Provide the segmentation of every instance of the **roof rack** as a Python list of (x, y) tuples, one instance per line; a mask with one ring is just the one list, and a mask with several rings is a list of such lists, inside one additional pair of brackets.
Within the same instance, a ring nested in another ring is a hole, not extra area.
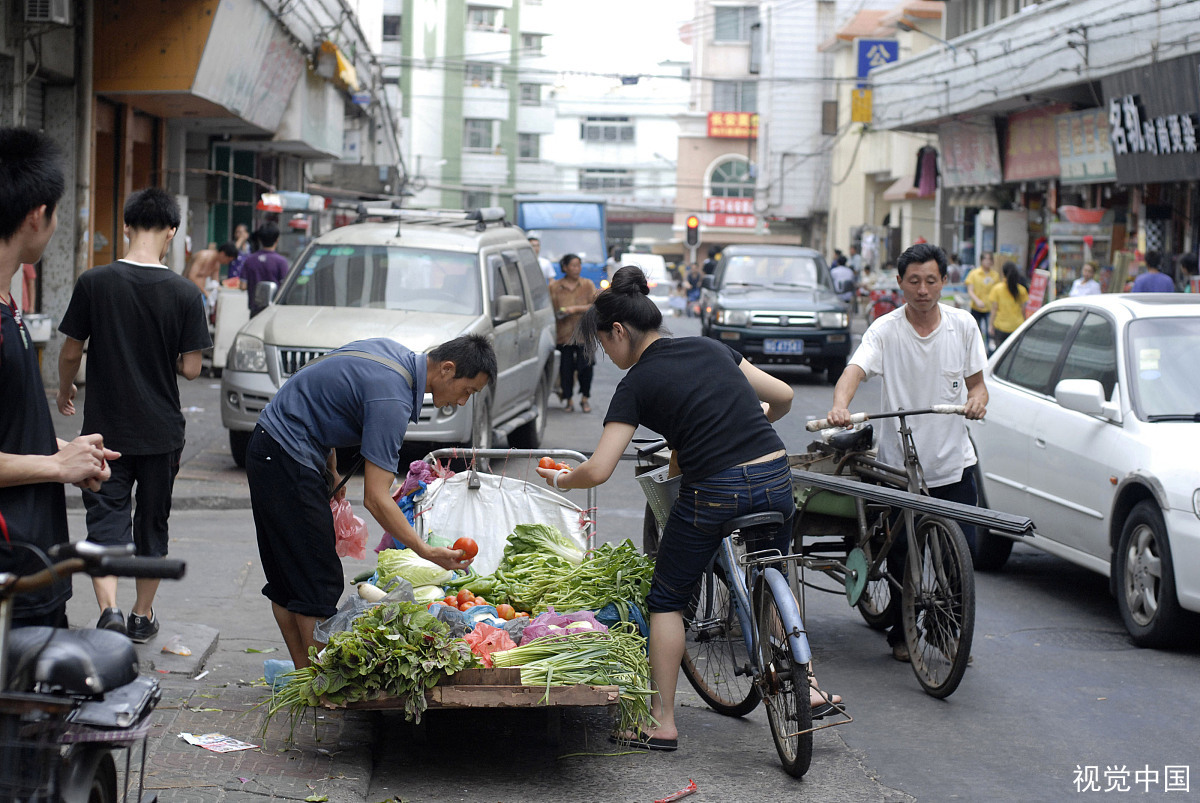
[(401, 209), (389, 207), (369, 207), (365, 204), (358, 204), (358, 223), (372, 218), (451, 226), (466, 226), (473, 223), (476, 231), (483, 231), (491, 224), (507, 227), (511, 225), (505, 219), (505, 210), (501, 207), (491, 207), (466, 210), (444, 209)]

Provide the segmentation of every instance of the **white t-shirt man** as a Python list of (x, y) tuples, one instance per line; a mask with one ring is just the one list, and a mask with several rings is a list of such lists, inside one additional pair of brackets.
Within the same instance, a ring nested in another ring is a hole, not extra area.
[[(936, 329), (926, 337), (919, 336), (907, 318), (903, 306), (877, 319), (867, 330), (849, 362), (860, 367), (868, 379), (882, 375), (882, 406), (884, 410), (923, 409), (939, 404), (964, 404), (967, 399), (966, 379), (985, 368), (986, 356), (978, 326), (969, 312), (939, 304), (941, 320)], [(964, 417), (951, 415), (926, 415), (909, 421), (927, 484), (933, 488), (960, 481), (964, 469), (975, 464), (977, 459), (969, 439)], [(882, 427), (878, 441), (880, 460), (891, 465), (903, 466), (903, 452), (899, 437), (898, 418), (879, 420)]]
[(1075, 297), (1091, 295), (1099, 295), (1103, 292), (1100, 283), (1093, 278), (1086, 279), (1081, 277), (1074, 280), (1069, 291), (1069, 297)]
[(552, 262), (547, 258), (539, 256), (537, 259), (540, 267), (547, 282), (554, 281), (556, 274), (556, 272)]

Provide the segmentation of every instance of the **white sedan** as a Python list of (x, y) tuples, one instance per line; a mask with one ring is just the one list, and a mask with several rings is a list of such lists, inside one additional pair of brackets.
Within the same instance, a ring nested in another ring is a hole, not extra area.
[[(984, 374), (990, 396), (986, 419), (969, 423), (979, 457), (982, 503), (999, 510), (1030, 516), (1038, 529), (1029, 544), (1108, 577), (1125, 625), (1139, 646), (1165, 646), (1190, 631), (1188, 619), (1200, 610), (1200, 370), (1200, 295), (1131, 294), (1065, 299), (1046, 305), (1022, 325), (992, 357)], [(1008, 558), (1013, 542), (999, 535), (980, 533), (976, 568), (998, 570)]]

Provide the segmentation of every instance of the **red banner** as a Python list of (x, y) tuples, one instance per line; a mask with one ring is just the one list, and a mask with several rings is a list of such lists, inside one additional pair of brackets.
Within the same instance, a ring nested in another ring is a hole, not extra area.
[(1030, 287), (1028, 293), (1028, 301), (1025, 310), (1026, 317), (1030, 316), (1043, 305), (1049, 282), (1049, 271), (1039, 269), (1034, 271), (1032, 278), (1031, 276)]
[(707, 136), (711, 138), (728, 138), (757, 139), (759, 117), (758, 113), (738, 112), (709, 112), (707, 118)]

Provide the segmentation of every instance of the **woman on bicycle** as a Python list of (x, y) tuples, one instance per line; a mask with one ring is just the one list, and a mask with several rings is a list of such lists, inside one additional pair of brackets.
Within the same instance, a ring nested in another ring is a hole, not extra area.
[[(601, 292), (581, 320), (573, 338), (587, 360), (593, 358), (598, 344), (616, 365), (627, 372), (612, 397), (600, 440), (592, 457), (570, 472), (537, 469), (550, 485), (561, 490), (591, 488), (608, 480), (640, 424), (662, 435), (677, 453), (683, 484), (663, 533), (647, 605), (650, 613), (649, 659), (656, 695), (650, 712), (658, 724), (644, 732), (619, 734), (616, 738), (633, 746), (661, 750), (676, 750), (678, 737), (673, 709), (677, 678), (685, 648), (683, 612), (721, 540), (719, 529), (725, 521), (754, 512), (776, 510), (790, 517), (794, 511), (791, 476), (783, 444), (771, 424), (791, 410), (792, 387), (758, 369), (728, 347), (705, 337), (672, 338), (663, 336), (661, 312), (649, 298), (647, 279), (637, 266), (618, 269), (609, 288)], [(789, 552), (790, 527), (782, 527), (776, 547)], [(814, 694), (814, 706), (825, 702)]]

